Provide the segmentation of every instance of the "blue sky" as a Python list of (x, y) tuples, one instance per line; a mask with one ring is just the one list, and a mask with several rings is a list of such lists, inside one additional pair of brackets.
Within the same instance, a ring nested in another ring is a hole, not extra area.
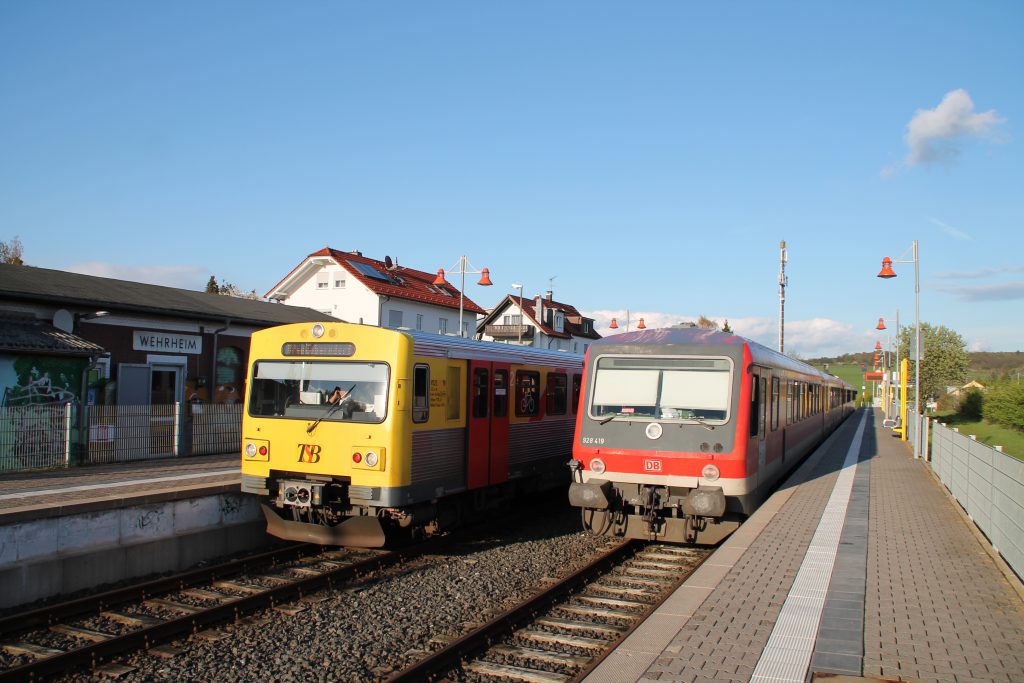
[(12, 2), (0, 3), (0, 241), (21, 238), (29, 265), (200, 289), (211, 275), (263, 294), (310, 253), (327, 245), (429, 271), (454, 266), (464, 253), (476, 268), (489, 267), (495, 288), (467, 287), (467, 295), (488, 308), (521, 282), (528, 296), (548, 290), (606, 326), (611, 316), (645, 317), (648, 327), (710, 316), (770, 346), (777, 344), (779, 241), (787, 240), (786, 350), (805, 357), (872, 349), (878, 317), (914, 320), (913, 265), (898, 263), (896, 280), (878, 280), (882, 256), (908, 260), (913, 239), (920, 242), (922, 320), (955, 329), (975, 351), (1024, 349), (1024, 140), (1024, 4), (1019, 2), (707, 3), (683, 2), (363, 2)]

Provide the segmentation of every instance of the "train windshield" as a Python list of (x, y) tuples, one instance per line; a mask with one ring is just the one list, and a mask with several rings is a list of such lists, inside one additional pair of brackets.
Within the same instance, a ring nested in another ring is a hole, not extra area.
[(274, 417), (353, 422), (381, 422), (386, 418), (389, 366), (384, 363), (303, 361), (256, 361), (253, 370), (249, 414), (258, 417)]
[(600, 420), (611, 420), (619, 417), (719, 424), (728, 422), (732, 382), (732, 361), (726, 358), (661, 357), (643, 356), (601, 356), (597, 360), (590, 410), (590, 417)]

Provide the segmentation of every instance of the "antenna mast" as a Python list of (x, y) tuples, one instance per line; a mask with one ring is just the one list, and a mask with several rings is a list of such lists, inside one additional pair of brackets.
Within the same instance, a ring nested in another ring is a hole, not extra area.
[(785, 273), (785, 266), (788, 260), (788, 253), (786, 247), (786, 243), (784, 240), (780, 242), (780, 272), (778, 281), (779, 285), (780, 308), (779, 325), (779, 352), (784, 354), (784, 319), (785, 297), (785, 289), (788, 283), (788, 279)]

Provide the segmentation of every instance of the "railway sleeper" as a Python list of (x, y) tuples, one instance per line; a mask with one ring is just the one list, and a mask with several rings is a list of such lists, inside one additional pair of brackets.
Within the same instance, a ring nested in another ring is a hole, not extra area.
[(589, 603), (609, 607), (616, 607), (626, 609), (640, 609), (649, 607), (650, 603), (600, 596), (583, 594), (576, 597), (578, 600)]
[(116, 637), (115, 635), (90, 629), (63, 624), (55, 624), (49, 627), (50, 631), (93, 642), (102, 642), (110, 640)]
[(530, 660), (547, 663), (581, 668), (591, 662), (591, 657), (575, 655), (566, 653), (507, 645), (498, 645), (491, 648), (488, 652), (497, 655), (520, 658)]
[(515, 632), (515, 636), (529, 641), (573, 647), (589, 650), (602, 650), (609, 645), (609, 641), (605, 640), (586, 637), (552, 633), (526, 628)]
[(485, 675), (515, 679), (529, 683), (563, 683), (571, 681), (573, 677), (564, 674), (552, 673), (531, 669), (483, 661), (473, 661), (462, 666), (466, 670)]
[(632, 621), (636, 619), (637, 615), (633, 612), (582, 605), (568, 604), (570, 605), (559, 605), (557, 609), (573, 614), (577, 614), (588, 617), (612, 618)]
[(634, 588), (618, 585), (592, 584), (587, 588), (590, 590), (609, 593), (611, 594), (655, 598), (660, 592), (642, 588)]
[(614, 638), (625, 634), (629, 629), (625, 627), (614, 626), (610, 624), (586, 621), (571, 620), (549, 617), (545, 617), (540, 619), (536, 620), (536, 624), (569, 631), (581, 631), (601, 633), (607, 634), (609, 638)]

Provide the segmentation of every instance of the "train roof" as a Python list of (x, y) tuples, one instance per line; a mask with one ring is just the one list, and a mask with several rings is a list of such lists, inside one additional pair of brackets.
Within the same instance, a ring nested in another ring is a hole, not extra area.
[(745, 344), (755, 364), (782, 368), (846, 384), (842, 380), (799, 360), (792, 358), (744, 337), (711, 329), (691, 327), (669, 327), (663, 328), (639, 330), (606, 337), (593, 342), (591, 346), (591, 354), (602, 352), (602, 347), (623, 347), (622, 351), (628, 351), (630, 347), (670, 346), (675, 347), (701, 348), (709, 352), (727, 353), (732, 349), (741, 349)]
[(538, 365), (569, 368), (582, 368), (584, 355), (515, 345), (409, 330), (398, 330), (412, 338), (416, 355), (431, 357), (444, 357)]

